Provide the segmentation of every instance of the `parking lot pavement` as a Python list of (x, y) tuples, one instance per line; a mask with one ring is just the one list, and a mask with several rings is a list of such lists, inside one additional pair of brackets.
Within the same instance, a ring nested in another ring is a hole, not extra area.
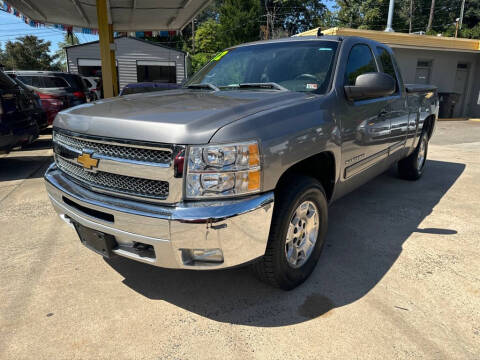
[(160, 269), (118, 258), (107, 261), (82, 246), (74, 232), (56, 216), (48, 201), (41, 176), (51, 160), (48, 135), (28, 149), (0, 157), (0, 235), (2, 246), (0, 253), (0, 359), (142, 358), (151, 359), (320, 359), (326, 358), (479, 359), (480, 353), (480, 122), (440, 122), (430, 146), (426, 173), (419, 182), (409, 182), (396, 179), (393, 169), (335, 203), (330, 207), (330, 224), (326, 248), (311, 278), (296, 290), (285, 292), (271, 288), (255, 280), (246, 269), (206, 272), (176, 271)]

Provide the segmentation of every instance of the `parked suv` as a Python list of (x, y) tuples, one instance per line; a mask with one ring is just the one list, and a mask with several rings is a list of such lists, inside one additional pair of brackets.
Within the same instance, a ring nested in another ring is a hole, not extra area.
[(36, 120), (37, 106), (28, 93), (0, 70), (0, 153), (8, 153), (12, 148), (31, 142), (38, 137), (39, 131), (38, 125)]
[(101, 90), (99, 85), (100, 79), (101, 78), (95, 77), (88, 77), (82, 76), (83, 81), (84, 81), (86, 86), (87, 86), (90, 96), (91, 100), (93, 101), (97, 100), (101, 98)]
[(34, 91), (39, 96), (43, 108), (47, 114), (48, 123), (52, 124), (57, 113), (61, 110), (74, 106), (82, 104), (86, 102), (86, 94), (87, 90), (80, 76), (79, 75), (59, 72), (43, 71), (7, 71), (6, 73), (11, 77), (19, 80), (30, 89)]

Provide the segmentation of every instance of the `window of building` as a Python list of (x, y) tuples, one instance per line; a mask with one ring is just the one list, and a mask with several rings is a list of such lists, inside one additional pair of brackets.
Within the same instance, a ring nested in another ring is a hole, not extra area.
[(417, 65), (415, 77), (415, 83), (420, 84), (429, 84), (430, 82), (431, 69), (432, 65), (432, 61), (430, 60), (417, 60)]
[(176, 66), (175, 62), (155, 61), (142, 61), (138, 60), (137, 63), (137, 82), (151, 82), (172, 83), (176, 83)]
[(367, 73), (374, 72), (378, 72), (377, 67), (372, 53), (369, 46), (364, 44), (354, 45), (351, 50), (348, 59), (345, 80), (345, 85), (355, 85), (356, 78), (360, 75)]

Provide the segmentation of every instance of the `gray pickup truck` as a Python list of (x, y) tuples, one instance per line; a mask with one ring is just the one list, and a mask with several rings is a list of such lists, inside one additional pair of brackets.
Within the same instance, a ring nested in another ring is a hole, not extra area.
[(317, 36), (292, 38), (246, 44), (230, 48), (218, 54), (180, 89), (108, 99), (75, 107), (58, 113), (54, 125), (53, 140), (55, 161), (45, 173), (46, 186), (53, 205), (62, 218), (74, 227), (84, 245), (106, 257), (115, 255), (166, 268), (209, 270), (249, 264), (261, 279), (282, 289), (291, 289), (302, 283), (313, 270), (321, 254), (327, 232), (328, 204), (396, 164), (401, 177), (410, 180), (420, 179), (425, 167), (428, 143), (434, 129), (438, 111), (438, 99), (435, 87), (405, 85), (390, 48), (375, 41), (356, 37)]

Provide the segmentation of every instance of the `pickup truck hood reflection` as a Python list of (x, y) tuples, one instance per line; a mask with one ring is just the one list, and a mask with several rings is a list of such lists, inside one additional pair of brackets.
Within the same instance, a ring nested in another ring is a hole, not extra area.
[(113, 138), (127, 138), (131, 140), (177, 144), (198, 144), (207, 143), (218, 129), (230, 123), (243, 117), (276, 107), (309, 95), (301, 93), (289, 92), (233, 90), (215, 92), (211, 91), (181, 89), (154, 93), (132, 95), (103, 100), (75, 107), (59, 113), (53, 126), (80, 133)]

